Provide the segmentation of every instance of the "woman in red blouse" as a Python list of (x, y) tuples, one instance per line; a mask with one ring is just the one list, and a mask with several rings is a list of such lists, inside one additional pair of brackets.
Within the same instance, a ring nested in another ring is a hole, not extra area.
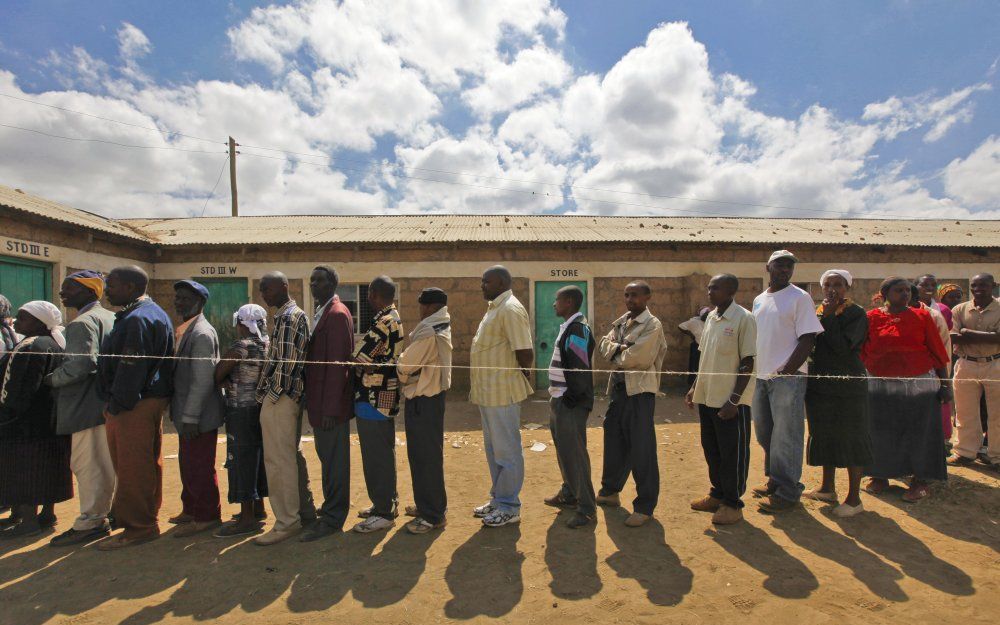
[(910, 307), (911, 285), (905, 278), (890, 277), (879, 288), (886, 305), (868, 312), (869, 336), (860, 355), (869, 373), (869, 403), (874, 462), (864, 470), (870, 478), (865, 490), (877, 495), (889, 486), (888, 479), (912, 477), (909, 488), (903, 496), (904, 501), (915, 502), (930, 495), (928, 481), (947, 479), (940, 404), (951, 401), (950, 381), (947, 374), (949, 358), (934, 321), (926, 309)]

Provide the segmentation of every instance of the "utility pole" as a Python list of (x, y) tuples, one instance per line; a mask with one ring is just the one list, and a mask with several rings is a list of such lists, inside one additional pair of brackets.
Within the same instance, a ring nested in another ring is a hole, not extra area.
[(229, 150), (229, 164), (230, 174), (231, 196), (231, 209), (233, 218), (238, 216), (238, 201), (237, 192), (236, 169), (236, 157), (237, 153), (236, 148), (237, 144), (231, 135), (228, 142)]

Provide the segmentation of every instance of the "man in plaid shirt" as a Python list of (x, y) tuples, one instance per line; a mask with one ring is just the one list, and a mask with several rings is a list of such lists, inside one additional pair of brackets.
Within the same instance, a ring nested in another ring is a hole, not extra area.
[(309, 488), (308, 474), (300, 446), (305, 363), (309, 337), (308, 317), (288, 294), (288, 278), (280, 272), (271, 272), (262, 277), (259, 291), (269, 307), (277, 308), (270, 342), (256, 393), (257, 399), (261, 404), (260, 420), (263, 440), (265, 469), (267, 475), (270, 504), (275, 517), (274, 525), (270, 532), (255, 539), (256, 544), (265, 545), (276, 544), (298, 533), (304, 525), (310, 525), (316, 518), (315, 508)]
[(354, 527), (354, 531), (366, 533), (387, 529), (393, 526), (397, 514), (398, 496), (396, 488), (395, 439), (394, 417), (399, 411), (400, 389), (396, 365), (402, 349), (403, 329), (394, 301), (396, 294), (396, 285), (388, 276), (380, 276), (371, 282), (368, 292), (368, 302), (376, 311), (371, 328), (355, 347), (354, 358), (358, 365), (355, 374), (355, 403), (356, 425), (360, 441), (363, 471), (372, 506), (358, 514), (364, 519)]

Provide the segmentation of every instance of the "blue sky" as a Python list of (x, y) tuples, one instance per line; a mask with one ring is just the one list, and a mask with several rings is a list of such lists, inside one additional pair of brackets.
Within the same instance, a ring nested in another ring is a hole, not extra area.
[[(1000, 11), (994, 2), (602, 2), (591, 0), (550, 4), (525, 0), (522, 22), (504, 24), (503, 17), (468, 15), (470, 31), (493, 44), (482, 49), (455, 44), (449, 54), (470, 56), (469, 63), (455, 62), (455, 80), (434, 74), (445, 57), (434, 57), (433, 41), (459, 31), (414, 25), (417, 39), (398, 43), (412, 33), (376, 24), (375, 29), (389, 56), (401, 50), (399, 67), (380, 58), (344, 64), (344, 51), (322, 50), (324, 38), (337, 39), (348, 23), (370, 26), (379, 19), (325, 0), (302, 0), (286, 8), (246, 2), (8, 2), (0, 29), (0, 68), (22, 96), (90, 110), (110, 97), (161, 128), (204, 131), (210, 118), (221, 135), (246, 128), (240, 141), (386, 161), (411, 175), (422, 168), (479, 172), (494, 179), (482, 185), (511, 186), (506, 179), (561, 181), (564, 201), (529, 205), (505, 191), (450, 189), (393, 175), (384, 168), (318, 169), (339, 190), (312, 202), (301, 195), (309, 181), (291, 181), (304, 167), (295, 163), (268, 163), (272, 184), (259, 190), (268, 198), (296, 197), (288, 212), (366, 212), (391, 209), (471, 212), (607, 211), (613, 202), (593, 203), (573, 197), (572, 185), (645, 194), (640, 207), (610, 207), (620, 213), (661, 211), (653, 195), (714, 198), (757, 204), (806, 205), (849, 213), (950, 214), (957, 209), (984, 217), (1000, 209), (999, 192), (975, 187), (975, 179), (994, 180), (999, 159), (991, 139), (1000, 134), (1000, 94), (995, 87), (1000, 46)], [(412, 83), (411, 68), (423, 87), (397, 93), (423, 103), (423, 112), (368, 107), (375, 122), (361, 118), (347, 127), (370, 126), (356, 138), (342, 140), (332, 131), (256, 132), (263, 120), (233, 123), (198, 86), (209, 82), (285, 96), (301, 75), (312, 97), (290, 96), (299, 108), (287, 117), (289, 124), (323, 124), (323, 109), (345, 119), (339, 103), (361, 93), (354, 114), (366, 114), (361, 102), (385, 101), (386, 94), (342, 84), (333, 103), (320, 94), (324, 71), (366, 83), (388, 68), (403, 83)], [(710, 123), (699, 117), (697, 97), (657, 100), (648, 120), (654, 133), (672, 123), (661, 111), (679, 106), (679, 127), (702, 127), (721, 136), (702, 146), (699, 136), (659, 150), (626, 143), (610, 133), (625, 119), (577, 120), (568, 112), (578, 92), (583, 102), (602, 102), (605, 110), (642, 110), (647, 87), (669, 94), (679, 81), (713, 82), (705, 107), (720, 104), (717, 92), (731, 74), (754, 90), (739, 97), (740, 111), (712, 113)], [(189, 166), (202, 184), (177, 183), (130, 190), (119, 181), (121, 207), (140, 198), (193, 200), (145, 212), (196, 212), (219, 168), (205, 158)], [(504, 102), (502, 86), (477, 96), (469, 94), (529, 47), (542, 52), (563, 75), (558, 81), (514, 73), (515, 84), (538, 83), (526, 96)], [(71, 183), (49, 184), (37, 172), (38, 162), (0, 162), (0, 184), (37, 182), (31, 189), (80, 206)], [(789, 182), (772, 183), (774, 168), (798, 165), (839, 177), (839, 188), (797, 187)], [(41, 120), (0, 100), (0, 122), (57, 128), (59, 119)], [(128, 64), (123, 55), (121, 31), (129, 23), (149, 41)], [(831, 162), (802, 163), (801, 155), (823, 151), (824, 142), (852, 146)], [(285, 50), (282, 42), (291, 36), (279, 19), (292, 13), (301, 26), (301, 44)], [(691, 66), (646, 76), (648, 65), (686, 57)], [(817, 104), (828, 118), (814, 135), (805, 117)], [(882, 115), (866, 116), (866, 107), (894, 99), (900, 104)], [(189, 108), (172, 112), (148, 103), (154, 96)], [(799, 124), (781, 139), (761, 125)], [(74, 123), (75, 136), (106, 132), (106, 125), (87, 127)], [(686, 22), (690, 35), (663, 31), (662, 23)], [(950, 108), (940, 100), (965, 89), (972, 91)], [(630, 64), (622, 59), (644, 45), (649, 53)], [(927, 132), (948, 115), (956, 116), (930, 139)], [(698, 144), (700, 155), (677, 159), (690, 143)], [(606, 85), (608, 72), (620, 73), (621, 85)], [(263, 50), (254, 44), (261, 32), (271, 38)], [(655, 49), (647, 40), (653, 32), (665, 35)], [(412, 60), (426, 44), (432, 59)], [(706, 55), (707, 67), (699, 66), (699, 49)], [(86, 206), (114, 214), (116, 207)]]

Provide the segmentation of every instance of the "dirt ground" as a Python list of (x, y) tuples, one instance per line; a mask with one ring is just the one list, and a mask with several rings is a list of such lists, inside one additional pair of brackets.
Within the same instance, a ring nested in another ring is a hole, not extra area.
[[(777, 518), (759, 514), (750, 500), (745, 523), (717, 530), (705, 515), (689, 511), (688, 500), (705, 493), (707, 478), (695, 421), (676, 396), (656, 402), (662, 489), (654, 522), (636, 530), (623, 527), (626, 509), (601, 510), (596, 531), (570, 530), (563, 525), (568, 516), (540, 502), (559, 487), (554, 449), (527, 451), (521, 526), (483, 529), (470, 510), (487, 499), (489, 482), (475, 408), (461, 401), (448, 404), (446, 455), (450, 516), (446, 530), (422, 536), (409, 536), (400, 523), (386, 534), (364, 535), (349, 533), (311, 544), (289, 542), (263, 549), (246, 540), (219, 540), (207, 535), (177, 541), (169, 529), (159, 541), (120, 552), (102, 553), (91, 547), (57, 550), (46, 546), (49, 535), (31, 543), (0, 543), (0, 624), (89, 623), (138, 625), (210, 621), (245, 624), (380, 623), (411, 624), (495, 619), (507, 623), (827, 623), (995, 623), (1000, 609), (1000, 485), (996, 475), (974, 467), (954, 470), (947, 486), (936, 488), (933, 497), (911, 506), (900, 501), (900, 487), (877, 499), (864, 494), (865, 515), (836, 521), (826, 506), (808, 502), (805, 508)], [(161, 523), (180, 508), (175, 434), (165, 436), (165, 489)], [(367, 504), (355, 436), (352, 463), (352, 513)], [(405, 446), (398, 450), (400, 504), (412, 502)], [(601, 463), (601, 420), (592, 416), (589, 442), (597, 480)], [(546, 403), (534, 400), (525, 409), (523, 424), (547, 424)], [(58, 505), (60, 532), (74, 519), (75, 500)], [(524, 429), (523, 443), (551, 442), (547, 429)], [(750, 484), (759, 482), (762, 456), (755, 444)], [(318, 463), (310, 442), (304, 444), (312, 475), (318, 475)], [(807, 467), (804, 483), (815, 486), (819, 471)], [(627, 503), (634, 495), (631, 484), (622, 495)], [(225, 494), (225, 472), (219, 474)]]

